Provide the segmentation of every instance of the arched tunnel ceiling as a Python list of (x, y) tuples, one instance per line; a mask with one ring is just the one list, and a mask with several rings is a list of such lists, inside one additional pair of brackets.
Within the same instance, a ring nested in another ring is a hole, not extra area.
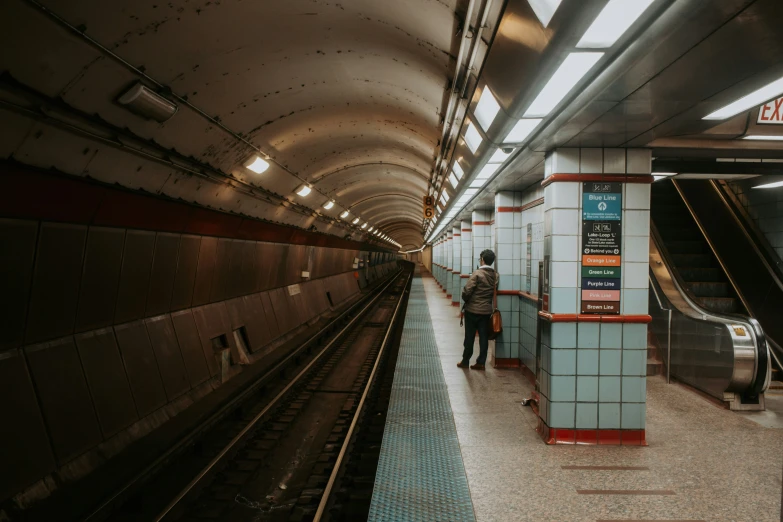
[[(1, 18), (6, 41), (30, 41), (25, 35), (39, 35), (25, 54), (0, 51), (0, 67), (17, 81), (86, 113), (230, 173), (250, 157), (253, 149), (190, 110), (182, 110), (163, 125), (138, 118), (113, 102), (138, 76), (78, 35), (70, 34), (42, 11), (42, 6), (162, 84), (269, 155), (281, 165), (375, 226), (379, 225), (400, 243), (421, 244), (421, 197), (427, 194), (429, 178), (438, 149), (448, 92), (453, 75), (467, 0), (322, 1), (318, 0), (254, 1), (174, 0), (163, 2), (76, 0), (6, 0)], [(298, 181), (274, 166), (265, 175), (247, 180), (279, 194), (289, 195)], [(324, 201), (301, 201), (316, 211)], [(118, 183), (133, 187), (132, 180), (119, 177)], [(238, 179), (251, 178), (247, 172), (239, 172)]]

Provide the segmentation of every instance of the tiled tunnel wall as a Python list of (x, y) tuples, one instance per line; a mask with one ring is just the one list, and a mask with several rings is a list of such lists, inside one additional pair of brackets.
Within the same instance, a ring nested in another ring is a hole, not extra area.
[[(95, 459), (107, 458), (219, 386), (223, 380), (242, 371), (241, 366), (271, 355), (294, 330), (359, 293), (361, 287), (390, 272), (396, 266), (393, 254), (122, 228), (114, 228), (21, 219), (0, 219), (0, 332), (0, 395), (0, 419), (9, 429), (0, 429), (0, 458), (4, 470), (0, 477), (0, 501), (36, 484), (55, 471), (61, 480), (76, 478), (95, 465)], [(230, 363), (220, 365), (230, 353)]]
[(728, 184), (758, 228), (764, 235), (777, 255), (778, 266), (783, 266), (783, 193), (779, 190), (751, 190), (751, 180), (746, 180), (734, 182)]

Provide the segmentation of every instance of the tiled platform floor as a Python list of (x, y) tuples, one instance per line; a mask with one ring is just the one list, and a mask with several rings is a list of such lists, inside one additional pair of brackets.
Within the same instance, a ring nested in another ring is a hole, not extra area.
[[(666, 385), (662, 377), (651, 377), (648, 383), (647, 447), (546, 446), (535, 432), (536, 414), (519, 403), (532, 389), (519, 370), (488, 370), (484, 373), (458, 369), (463, 330), (459, 328), (458, 312), (432, 278), (426, 274), (423, 279), (476, 517), (479, 522), (635, 520), (780, 521), (781, 479), (783, 468), (783, 429), (764, 427), (778, 425), (767, 413), (757, 420), (723, 410), (680, 385)], [(636, 491), (649, 490), (671, 493), (654, 495), (603, 493), (583, 494), (580, 490)], [(643, 468), (637, 469), (564, 469), (568, 466)]]

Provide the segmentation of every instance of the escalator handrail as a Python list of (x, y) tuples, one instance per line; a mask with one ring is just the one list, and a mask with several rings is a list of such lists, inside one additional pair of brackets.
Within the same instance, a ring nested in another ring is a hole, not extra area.
[[(732, 387), (749, 389), (754, 395), (765, 391), (768, 385), (770, 371), (768, 367), (768, 350), (761, 326), (754, 319), (741, 315), (716, 313), (705, 309), (692, 297), (680, 275), (675, 271), (667, 250), (655, 225), (651, 222), (650, 246), (649, 259), (651, 272), (666, 298), (675, 310), (692, 319), (719, 324), (726, 326), (735, 348), (735, 355), (737, 346), (735, 337), (730, 333), (736, 324), (744, 327), (753, 344), (753, 368), (746, 367), (740, 368), (736, 364), (746, 365), (750, 363), (741, 357), (735, 357), (735, 366), (731, 383)], [(736, 377), (746, 371), (752, 378), (747, 382)]]

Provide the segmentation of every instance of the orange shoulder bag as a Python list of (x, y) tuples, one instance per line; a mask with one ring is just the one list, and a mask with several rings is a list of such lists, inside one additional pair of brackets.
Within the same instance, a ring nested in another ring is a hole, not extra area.
[(496, 279), (493, 291), (493, 311), (490, 317), (490, 326), (488, 336), (489, 340), (494, 340), (501, 334), (503, 329), (502, 322), (502, 316), (497, 307), (497, 279)]

